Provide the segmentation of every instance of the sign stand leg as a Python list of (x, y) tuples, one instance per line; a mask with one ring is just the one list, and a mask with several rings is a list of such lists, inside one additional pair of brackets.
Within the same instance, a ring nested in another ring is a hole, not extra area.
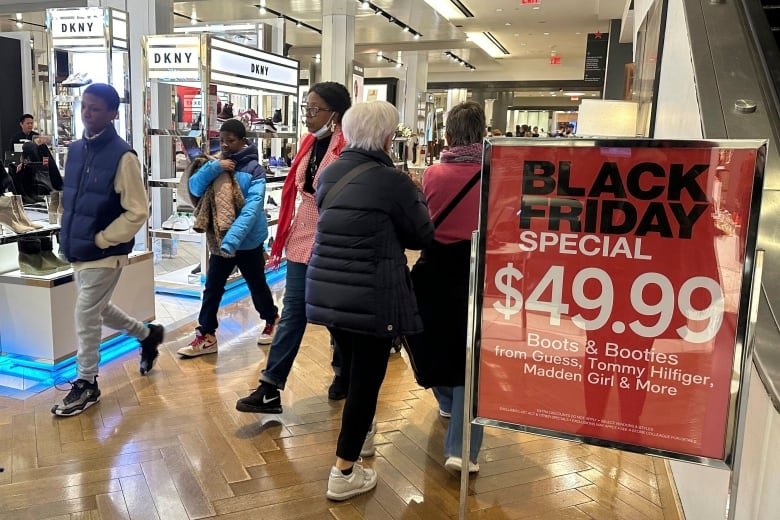
[(467, 507), (469, 484), (470, 447), (472, 411), (472, 397), (474, 389), (474, 349), (476, 344), (477, 288), (477, 268), (479, 237), (479, 232), (475, 230), (472, 234), (471, 244), (470, 267), (469, 300), (466, 354), (466, 366), (463, 411), (461, 463), (461, 474), (459, 504), (459, 520), (466, 520), (468, 513)]
[(754, 347), (758, 308), (762, 289), (761, 281), (763, 268), (764, 250), (756, 250), (755, 263), (750, 291), (751, 291), (750, 304), (748, 312), (749, 317), (745, 337), (746, 344), (745, 353), (741, 365), (742, 388), (740, 394), (740, 400), (738, 404), (737, 421), (734, 443), (732, 469), (730, 476), (727, 515), (727, 520), (736, 520), (737, 509), (737, 494), (740, 475), (744, 436), (744, 432), (749, 395), (752, 366), (752, 355)]

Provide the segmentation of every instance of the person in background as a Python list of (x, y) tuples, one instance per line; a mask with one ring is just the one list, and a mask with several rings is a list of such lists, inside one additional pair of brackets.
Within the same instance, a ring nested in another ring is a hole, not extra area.
[(513, 137), (513, 133), (511, 132), (506, 132), (505, 137)]
[[(343, 130), (349, 146), (322, 174), (317, 192), (317, 202), (320, 212), (315, 241), (306, 277), (306, 315), (310, 322), (326, 326), (340, 347), (343, 361), (342, 370), (348, 371), (350, 380), (336, 452), (336, 461), (330, 472), (326, 496), (332, 500), (344, 500), (373, 488), (376, 484), (377, 474), (358, 462), (359, 457), (374, 455), (373, 436), (377, 426), (372, 425), (379, 391), (385, 375), (393, 339), (400, 335), (420, 333), (422, 327), (410, 281), (405, 249), (421, 249), (433, 240), (433, 226), (422, 194), (409, 177), (393, 167), (389, 152), (399, 118), (398, 110), (385, 100), (356, 104), (343, 118)], [(352, 176), (359, 169), (360, 176)]]
[(72, 263), (77, 289), (75, 316), (78, 341), (77, 362), (78, 378), (65, 398), (51, 408), (52, 413), (59, 416), (78, 415), (101, 399), (97, 381), (100, 356), (99, 348), (104, 324), (116, 330), (123, 330), (140, 340), (141, 351), (140, 372), (144, 375), (151, 370), (164, 337), (164, 328), (156, 323), (146, 326), (111, 303), (111, 297), (134, 244), (134, 236), (148, 219), (148, 199), (145, 191), (138, 158), (128, 143), (118, 136), (112, 122), (117, 117), (120, 98), (115, 89), (108, 84), (94, 83), (84, 90), (81, 102), (81, 116), (85, 128), (83, 138), (69, 145), (62, 201), (63, 211), (60, 235), (60, 247), (65, 258)]
[[(443, 154), (441, 162), (426, 169), (423, 179), (423, 188), (432, 220), (436, 219), (471, 181), (473, 185), (435, 230), (435, 242), (422, 250), (421, 260), (431, 263), (429, 271), (436, 274), (435, 280), (428, 280), (432, 285), (433, 301), (417, 301), (423, 318), (426, 337), (451, 347), (450, 356), (441, 357), (440, 386), (434, 386), (433, 391), (439, 403), (440, 416), (450, 418), (444, 444), (445, 468), (459, 472), (462, 466), (461, 453), (465, 382), (469, 270), (471, 233), (478, 228), (479, 206), (479, 183), (472, 180), (481, 170), (485, 117), (485, 113), (477, 102), (464, 102), (453, 107), (449, 113), (445, 137), (451, 148), (447, 154)], [(483, 436), (483, 426), (474, 425), (471, 432), (469, 473), (480, 471), (477, 459)]]
[(538, 137), (540, 136), (538, 127), (536, 126), (534, 126), (531, 133), (531, 137)]
[(496, 137), (501, 136), (503, 136), (503, 132), (499, 129), (494, 129), (492, 132), (492, 136)]
[[(189, 191), (194, 198), (203, 198), (210, 186), (214, 186), (216, 212), (219, 218), (229, 212), (234, 218), (222, 237), (211, 237), (211, 241), (217, 243), (210, 257), (201, 307), (194, 339), (190, 344), (179, 349), (177, 353), (185, 359), (218, 352), (218, 342), (215, 335), (218, 325), (218, 312), (228, 278), (237, 266), (249, 289), (254, 306), (265, 325), (258, 339), (258, 344), (271, 344), (277, 319), (278, 312), (265, 277), (265, 262), (263, 245), (268, 236), (268, 225), (264, 210), (265, 192), (265, 171), (258, 161), (257, 146), (246, 143), (246, 126), (237, 119), (228, 119), (220, 127), (221, 159), (206, 161), (189, 179)], [(239, 210), (233, 207), (234, 197), (218, 196), (219, 192), (232, 193), (232, 189), (226, 191), (217, 188), (220, 175), (227, 171), (234, 179), (243, 196), (243, 205)]]
[[(282, 313), (277, 332), (269, 351), (266, 367), (260, 375), (260, 384), (249, 396), (239, 399), (236, 404), (237, 411), (256, 413), (282, 413), (280, 390), (284, 389), (301, 344), (307, 323), (305, 309), (305, 277), (314, 240), (319, 215), (315, 195), (322, 169), (337, 159), (346, 144), (340, 123), (352, 103), (347, 87), (335, 82), (323, 82), (313, 85), (307, 95), (307, 104), (301, 107), (308, 133), (303, 138), (283, 187), (277, 233), (271, 249), (271, 262), (279, 262), (285, 249), (287, 262), (286, 281)], [(338, 367), (334, 366), (336, 375), (328, 391), (328, 398), (341, 400), (346, 394), (347, 380)], [(334, 345), (334, 356), (338, 357), (338, 346)], [(302, 200), (295, 210), (296, 197)], [(334, 358), (334, 365), (341, 364)]]
[(40, 134), (33, 130), (34, 124), (34, 117), (30, 114), (24, 113), (19, 120), (20, 131), (13, 136), (10, 142), (10, 150), (14, 152), (14, 144), (16, 144), (34, 141), (34, 138)]

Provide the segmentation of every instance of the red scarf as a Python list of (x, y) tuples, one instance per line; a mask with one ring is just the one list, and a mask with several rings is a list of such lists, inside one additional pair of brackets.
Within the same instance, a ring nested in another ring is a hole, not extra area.
[[(294, 158), (283, 186), (281, 204), (276, 233), (271, 249), (270, 258), (268, 264), (273, 267), (277, 267), (281, 263), (283, 251), (288, 240), (292, 221), (294, 214), (297, 195), (296, 179), (298, 168), (301, 162), (316, 141), (312, 133), (308, 133), (303, 138), (299, 150)], [(342, 133), (338, 132), (338, 140), (333, 150), (337, 156), (346, 144)]]

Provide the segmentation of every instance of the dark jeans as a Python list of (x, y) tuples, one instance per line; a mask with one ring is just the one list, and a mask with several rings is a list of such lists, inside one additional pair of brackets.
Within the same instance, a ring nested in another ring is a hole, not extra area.
[(342, 372), (349, 375), (350, 383), (343, 411), (342, 422), (337, 445), (337, 456), (348, 461), (357, 461), (362, 447), (375, 415), (378, 396), (387, 369), (392, 339), (356, 333), (334, 328), (328, 328), (340, 349), (343, 363)]
[(237, 266), (248, 286), (253, 303), (261, 318), (266, 321), (273, 321), (278, 313), (265, 277), (264, 266), (263, 248), (260, 246), (250, 250), (238, 250), (235, 257), (231, 258), (214, 255), (210, 257), (201, 309), (199, 316), (199, 328), (202, 333), (214, 334), (218, 326), (217, 316), (227, 280), (233, 270)]
[[(283, 390), (299, 350), (306, 329), (305, 290), (307, 264), (293, 262), (288, 260), (286, 270), (285, 293), (283, 299), (282, 313), (269, 351), (266, 367), (262, 372), (260, 378), (260, 383), (267, 383)], [(332, 366), (335, 374), (342, 374), (339, 369), (341, 365), (338, 346), (334, 346)]]

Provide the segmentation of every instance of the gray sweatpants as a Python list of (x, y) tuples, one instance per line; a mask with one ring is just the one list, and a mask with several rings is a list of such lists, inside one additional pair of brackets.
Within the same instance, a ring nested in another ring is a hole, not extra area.
[(78, 292), (75, 313), (76, 330), (78, 339), (77, 363), (78, 367), (78, 378), (94, 383), (100, 359), (99, 349), (103, 324), (116, 330), (124, 331), (140, 340), (148, 336), (149, 330), (143, 323), (131, 317), (109, 301), (120, 277), (122, 270), (121, 268), (90, 268), (76, 271), (75, 276)]

